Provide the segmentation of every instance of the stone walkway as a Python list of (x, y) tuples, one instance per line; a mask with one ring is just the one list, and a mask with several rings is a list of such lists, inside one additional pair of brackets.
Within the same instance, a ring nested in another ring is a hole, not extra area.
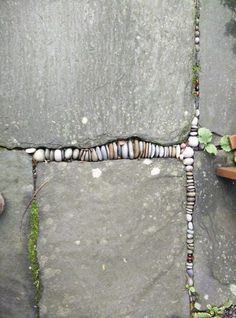
[[(218, 134), (235, 133), (236, 127), (234, 100), (236, 96), (233, 84), (235, 80), (234, 53), (234, 23), (236, 7), (228, 0), (205, 1), (201, 4), (200, 17), (201, 49), (199, 53), (198, 21), (194, 21), (194, 14), (198, 15), (194, 1), (156, 0), (151, 2), (123, 1), (102, 2), (70, 1), (37, 1), (37, 5), (24, 1), (0, 1), (1, 67), (1, 72), (0, 159), (0, 191), (6, 198), (6, 210), (0, 218), (0, 318), (36, 318), (40, 308), (40, 318), (189, 318), (189, 303), (194, 304), (196, 294), (186, 291), (185, 284), (194, 285), (199, 295), (197, 301), (203, 310), (208, 303), (221, 304), (229, 297), (236, 304), (236, 184), (215, 177), (215, 167), (225, 163), (225, 154), (221, 153), (214, 159), (194, 146), (198, 126), (199, 108), (201, 112), (200, 125), (208, 127)], [(39, 261), (42, 292), (39, 304), (35, 303), (35, 295), (27, 249), (30, 209), (26, 210), (36, 186), (39, 190), (36, 197), (40, 216), (37, 256)], [(192, 97), (192, 66), (200, 60), (200, 100), (198, 86)], [(193, 138), (190, 142), (190, 155), (179, 153), (187, 150), (180, 143), (187, 142), (190, 131)], [(42, 149), (32, 154), (25, 153), (25, 149), (31, 147)], [(192, 268), (194, 244), (194, 282), (192, 275)], [(194, 209), (194, 242), (192, 215)], [(193, 33), (196, 22), (195, 45)], [(197, 54), (193, 59), (193, 45)], [(188, 185), (186, 198), (186, 179)]]

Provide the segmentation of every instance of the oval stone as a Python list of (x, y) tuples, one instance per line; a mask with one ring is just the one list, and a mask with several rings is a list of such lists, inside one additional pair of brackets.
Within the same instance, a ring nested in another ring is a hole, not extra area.
[(76, 160), (78, 159), (79, 155), (79, 149), (77, 148), (73, 150), (73, 159)]
[(199, 143), (198, 138), (195, 136), (190, 136), (188, 140), (189, 145), (192, 147), (197, 147)]
[(127, 143), (123, 143), (125, 144), (121, 147), (121, 155), (123, 159), (127, 159), (128, 157), (128, 147)]
[(37, 148), (28, 148), (24, 151), (26, 151), (26, 153), (31, 154), (35, 153), (36, 149)]
[(165, 147), (161, 146), (159, 148), (159, 157), (163, 157), (164, 155), (164, 148)]
[(73, 150), (71, 148), (67, 148), (65, 151), (65, 159), (68, 160), (72, 158)]
[(114, 141), (112, 144), (113, 146), (113, 157), (114, 159), (118, 159), (118, 156), (117, 145)]
[(155, 157), (157, 158), (159, 155), (159, 145), (156, 145), (155, 148), (156, 148), (155, 151)]
[(98, 146), (96, 147), (96, 151), (98, 158), (98, 160), (101, 160), (99, 161), (103, 160), (103, 159), (100, 147)]
[(107, 151), (105, 146), (103, 146), (105, 145), (101, 146), (101, 150), (102, 158), (103, 160), (107, 160), (108, 158), (108, 156)]
[(129, 140), (128, 143), (128, 153), (129, 159), (134, 159), (134, 155), (133, 146), (132, 140)]
[(55, 161), (59, 162), (62, 161), (62, 153), (60, 149), (56, 149), (58, 150), (55, 150), (54, 155)]
[(154, 144), (151, 144), (151, 158), (153, 158), (155, 156), (156, 148)]
[(39, 162), (43, 162), (45, 159), (45, 151), (42, 149), (38, 149), (33, 155), (33, 159)]
[(187, 165), (185, 168), (185, 169), (187, 172), (192, 171), (193, 171), (193, 166), (191, 165)]
[(93, 162), (94, 162), (98, 161), (98, 157), (96, 152), (94, 148), (91, 150), (91, 157)]
[(194, 159), (192, 158), (185, 158), (183, 161), (184, 165), (192, 165), (194, 161)]
[(138, 158), (139, 154), (139, 143), (138, 139), (135, 139), (134, 142), (134, 158)]
[(183, 158), (189, 158), (193, 157), (194, 153), (194, 150), (190, 147), (186, 147), (183, 152)]
[(176, 148), (176, 158), (178, 159), (180, 156), (181, 150), (180, 145), (177, 145)]

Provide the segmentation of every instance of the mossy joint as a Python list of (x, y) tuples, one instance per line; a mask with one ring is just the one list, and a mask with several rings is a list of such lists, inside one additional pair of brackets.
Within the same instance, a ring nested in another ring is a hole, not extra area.
[(37, 249), (37, 244), (39, 233), (39, 207), (37, 202), (34, 198), (34, 200), (31, 205), (30, 214), (30, 232), (28, 242), (28, 251), (30, 264), (30, 268), (32, 275), (33, 283), (35, 287), (35, 295), (34, 299), (37, 317), (39, 317), (39, 304), (41, 293), (41, 292), (40, 269), (38, 260)]

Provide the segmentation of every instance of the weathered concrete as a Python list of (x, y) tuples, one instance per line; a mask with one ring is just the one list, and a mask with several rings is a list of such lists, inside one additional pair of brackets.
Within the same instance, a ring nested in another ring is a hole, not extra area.
[(200, 124), (207, 127), (213, 131), (222, 134), (232, 134), (236, 132), (236, 106), (235, 108), (236, 92), (235, 84), (236, 78), (236, 23), (235, 19), (236, 15), (236, 2), (229, 0), (205, 0), (201, 2), (201, 12), (200, 27), (201, 35), (200, 39), (201, 43), (201, 49), (200, 53), (201, 59), (201, 71), (200, 76), (201, 92), (200, 107), (201, 113)]
[(204, 305), (208, 303), (219, 305), (228, 299), (232, 299), (236, 304), (236, 208), (236, 183), (215, 176), (215, 167), (221, 163), (226, 163), (222, 155), (215, 159), (204, 153), (196, 155), (195, 173), (197, 188), (197, 203), (194, 221), (196, 230), (195, 273), (195, 283), (197, 291), (201, 294), (200, 302)]
[(24, 147), (32, 145), (36, 146), (43, 145), (52, 147), (73, 145), (86, 146), (100, 144), (116, 138), (136, 135), (149, 140), (164, 142), (176, 142), (182, 139), (186, 132), (193, 111), (191, 93), (191, 78), (193, 35), (193, 1), (189, 0), (143, 0), (85, 1), (17, 0), (13, 1), (0, 1), (0, 34), (1, 38), (0, 55), (1, 60), (0, 71), (1, 82), (0, 89), (0, 144), (9, 147), (19, 146)]
[[(184, 209), (185, 191), (185, 177), (182, 165), (174, 159), (155, 160), (152, 164), (147, 165), (142, 161), (130, 161), (126, 160), (100, 163), (54, 163), (38, 165), (38, 185), (48, 179), (50, 183), (41, 190), (38, 198), (40, 206), (40, 217), (39, 258), (44, 289), (40, 306), (41, 310), (41, 318), (66, 317), (111, 318), (126, 317), (139, 318), (188, 317), (188, 302), (184, 288), (185, 284), (185, 233), (186, 229)], [(159, 172), (160, 168), (160, 175), (151, 175)]]
[(26, 240), (27, 234), (27, 229), (25, 225), (20, 232), (20, 225), (24, 210), (30, 199), (32, 194), (32, 174), (31, 161), (28, 155), (19, 152), (11, 151), (0, 151), (0, 192), (2, 192), (6, 201), (6, 208), (4, 213), (0, 217), (0, 307), (0, 317), (5, 318), (30, 318), (34, 317), (33, 308), (33, 301), (34, 291), (29, 268), (27, 253), (27, 244)]

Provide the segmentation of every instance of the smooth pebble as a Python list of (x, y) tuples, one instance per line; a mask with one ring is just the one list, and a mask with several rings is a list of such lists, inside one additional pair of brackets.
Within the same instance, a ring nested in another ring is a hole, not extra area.
[(36, 150), (36, 151), (33, 156), (33, 160), (34, 159), (39, 162), (41, 162), (45, 160), (45, 153), (43, 149), (40, 149)]
[(55, 150), (54, 155), (55, 161), (59, 162), (62, 161), (62, 153), (60, 149), (56, 149), (58, 150)]

